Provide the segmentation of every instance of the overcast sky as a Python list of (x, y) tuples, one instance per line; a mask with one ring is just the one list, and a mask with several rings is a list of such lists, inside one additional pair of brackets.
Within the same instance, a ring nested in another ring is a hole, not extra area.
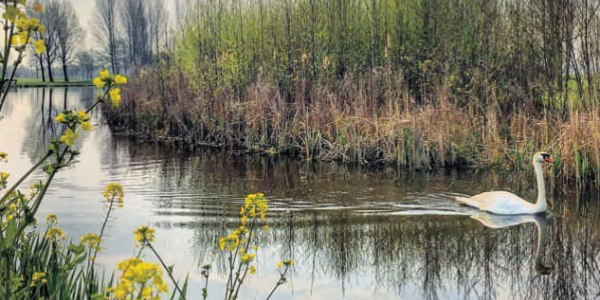
[(82, 26), (87, 32), (89, 28), (89, 24), (91, 17), (92, 13), (95, 7), (95, 0), (69, 0), (73, 5), (77, 13), (80, 22)]
[[(86, 48), (90, 48), (93, 41), (91, 37), (90, 21), (93, 15), (95, 8), (95, 0), (67, 0), (72, 3), (77, 13), (80, 22), (82, 27), (86, 30)], [(167, 5), (167, 9), (171, 11), (173, 10), (174, 0), (164, 0)]]

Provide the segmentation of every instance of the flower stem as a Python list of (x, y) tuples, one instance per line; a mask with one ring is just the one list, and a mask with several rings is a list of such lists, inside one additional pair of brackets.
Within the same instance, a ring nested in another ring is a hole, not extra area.
[(186, 300), (186, 298), (184, 294), (180, 288), (178, 284), (174, 278), (171, 272), (161, 257), (154, 248), (151, 243), (147, 240), (146, 239), (146, 243), (151, 250), (158, 259), (162, 266), (165, 270), (169, 276), (173, 283), (175, 287), (183, 299)]

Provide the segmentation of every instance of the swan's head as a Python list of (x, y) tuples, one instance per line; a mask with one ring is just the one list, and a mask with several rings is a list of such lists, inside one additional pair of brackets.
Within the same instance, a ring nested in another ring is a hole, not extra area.
[(533, 158), (533, 162), (536, 163), (553, 163), (553, 159), (551, 155), (545, 152), (538, 152), (534, 154)]

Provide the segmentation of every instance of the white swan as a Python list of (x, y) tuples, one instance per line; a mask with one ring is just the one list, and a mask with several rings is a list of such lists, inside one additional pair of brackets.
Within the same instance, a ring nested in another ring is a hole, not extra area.
[(542, 152), (538, 152), (533, 155), (532, 162), (536, 176), (538, 188), (538, 196), (535, 205), (509, 192), (503, 191), (499, 191), (487, 192), (476, 195), (469, 198), (459, 197), (455, 197), (458, 202), (478, 209), (496, 214), (511, 215), (540, 213), (546, 211), (547, 206), (546, 202), (544, 181), (542, 167), (542, 163), (552, 163), (553, 159), (548, 153)]

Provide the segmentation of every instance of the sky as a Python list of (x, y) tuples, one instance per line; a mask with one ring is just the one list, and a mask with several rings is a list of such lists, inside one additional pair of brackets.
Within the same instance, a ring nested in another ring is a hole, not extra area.
[[(71, 2), (77, 14), (80, 23), (82, 27), (86, 32), (85, 48), (91, 48), (93, 41), (91, 30), (91, 21), (95, 8), (95, 0), (67, 0)], [(173, 11), (174, 1), (172, 0), (163, 0), (166, 4), (168, 10)]]
[(95, 0), (69, 0), (72, 4), (77, 13), (81, 26), (85, 29), (86, 33), (86, 46), (89, 48), (92, 41), (91, 38), (90, 26), (90, 22), (93, 11), (95, 7)]

